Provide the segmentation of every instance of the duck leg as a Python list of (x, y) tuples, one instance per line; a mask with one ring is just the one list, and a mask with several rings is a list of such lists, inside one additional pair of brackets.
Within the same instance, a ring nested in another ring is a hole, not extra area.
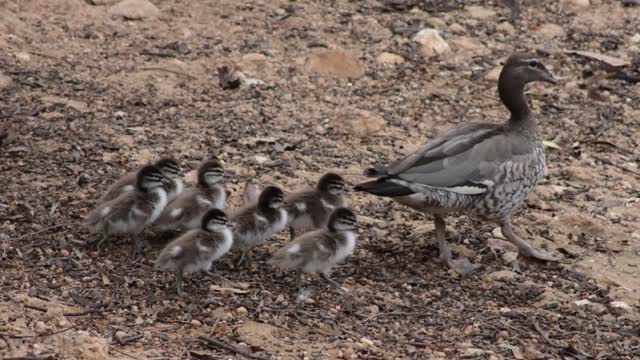
[(519, 254), (528, 257), (533, 258), (544, 261), (559, 261), (559, 258), (556, 257), (545, 251), (536, 249), (531, 246), (527, 242), (516, 235), (513, 230), (510, 217), (507, 217), (502, 220), (501, 225), (501, 229), (504, 236), (518, 248)]
[(443, 218), (437, 215), (434, 215), (434, 220), (439, 248), (440, 254), (439, 259), (451, 269), (462, 275), (465, 275), (470, 273), (479, 267), (479, 265), (471, 263), (467, 258), (453, 259), (452, 254), (445, 236), (446, 230), (446, 224)]
[(350, 296), (350, 294), (348, 290), (332, 279), (330, 278), (328, 274), (324, 273), (320, 273), (320, 276), (332, 286), (336, 291), (342, 295)]

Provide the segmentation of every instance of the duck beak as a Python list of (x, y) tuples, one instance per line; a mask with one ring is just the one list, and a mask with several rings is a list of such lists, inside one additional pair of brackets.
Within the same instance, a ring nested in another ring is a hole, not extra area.
[(542, 81), (550, 83), (555, 85), (559, 83), (558, 82), (556, 79), (550, 72), (546, 71), (542, 74)]

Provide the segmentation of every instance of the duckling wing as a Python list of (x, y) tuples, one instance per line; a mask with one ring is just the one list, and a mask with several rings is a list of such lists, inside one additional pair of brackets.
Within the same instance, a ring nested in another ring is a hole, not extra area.
[(293, 241), (287, 244), (273, 255), (269, 262), (274, 265), (289, 269), (298, 269), (303, 267), (310, 262), (317, 262), (322, 263), (327, 262), (329, 258), (335, 254), (336, 248), (336, 243), (327, 235), (325, 230), (317, 230), (304, 234)]
[(122, 194), (126, 192), (130, 192), (135, 190), (136, 179), (137, 173), (135, 171), (127, 173), (110, 186), (100, 200), (101, 202), (105, 202), (110, 201), (115, 199)]
[(403, 196), (436, 188), (456, 193), (471, 195), (485, 193), (487, 189), (495, 184), (495, 174), (506, 162), (511, 162), (514, 168), (531, 161), (535, 156), (535, 141), (515, 133), (507, 131), (503, 126), (495, 124), (466, 124), (452, 130), (433, 140), (405, 158), (394, 163), (387, 168), (374, 174), (381, 177), (377, 180), (358, 185), (355, 189), (366, 191), (379, 196)]

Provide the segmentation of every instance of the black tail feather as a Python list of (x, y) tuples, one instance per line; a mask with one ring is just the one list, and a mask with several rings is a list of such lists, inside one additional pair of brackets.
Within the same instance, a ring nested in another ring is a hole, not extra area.
[(389, 181), (389, 178), (382, 178), (380, 179), (356, 185), (353, 190), (360, 191), (364, 191), (377, 196), (386, 197), (396, 197), (410, 195), (414, 193), (412, 190), (402, 185)]

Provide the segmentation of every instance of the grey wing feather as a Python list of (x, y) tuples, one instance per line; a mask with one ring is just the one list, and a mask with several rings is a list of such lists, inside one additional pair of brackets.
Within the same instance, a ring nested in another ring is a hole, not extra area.
[(406, 182), (428, 187), (447, 188), (451, 190), (459, 187), (459, 192), (471, 194), (484, 192), (487, 186), (493, 185), (492, 179), (499, 167), (507, 161), (526, 161), (533, 155), (534, 143), (523, 137), (505, 134), (499, 125), (485, 124), (469, 124), (453, 130), (434, 140), (406, 158), (389, 168), (388, 174), (397, 179), (393, 181), (406, 186)]

